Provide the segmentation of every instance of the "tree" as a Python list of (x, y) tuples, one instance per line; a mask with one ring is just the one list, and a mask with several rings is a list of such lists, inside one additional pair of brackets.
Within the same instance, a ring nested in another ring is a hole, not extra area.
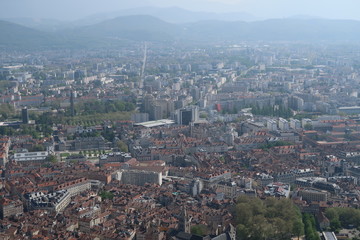
[(235, 208), (235, 219), (238, 232), (238, 238), (244, 240), (271, 239), (288, 239), (292, 236), (300, 236), (302, 233), (302, 220), (301, 215), (295, 205), (288, 199), (283, 199), (269, 198), (264, 201), (257, 198), (251, 198), (244, 196), (240, 196), (237, 201), (237, 204)]
[(55, 155), (49, 154), (51, 155), (48, 155), (46, 159), (47, 159), (48, 162), (55, 163), (58, 161), (57, 157)]
[(207, 227), (204, 225), (194, 225), (196, 226), (192, 226), (191, 229), (191, 233), (195, 235), (202, 236), (208, 235), (207, 234)]
[(33, 147), (32, 145), (32, 148), (28, 151), (33, 152), (45, 151), (45, 147), (43, 145), (39, 144), (35, 144)]
[(319, 234), (317, 233), (315, 225), (315, 220), (314, 216), (307, 213), (303, 215), (303, 219), (305, 232), (305, 236), (307, 240), (320, 240)]
[(237, 238), (240, 240), (247, 239), (249, 236), (248, 228), (244, 225), (243, 224), (239, 224), (236, 226), (236, 230)]
[(97, 80), (93, 81), (93, 84), (95, 88), (98, 88), (102, 86), (102, 82), (100, 80)]
[(313, 128), (312, 124), (308, 123), (304, 125), (304, 129), (307, 130), (313, 130)]
[(113, 199), (114, 195), (113, 193), (106, 191), (101, 191), (99, 194), (99, 196), (103, 199), (111, 199), (109, 200)]
[(123, 141), (119, 140), (117, 143), (117, 145), (121, 152), (128, 152), (128, 147)]
[(335, 218), (331, 220), (330, 223), (330, 229), (335, 232), (339, 231), (341, 228), (341, 223), (339, 219), (337, 218)]
[(304, 225), (302, 221), (300, 220), (302, 219), (300, 219), (296, 220), (293, 224), (293, 233), (297, 236), (298, 240), (300, 239), (300, 236), (304, 234)]

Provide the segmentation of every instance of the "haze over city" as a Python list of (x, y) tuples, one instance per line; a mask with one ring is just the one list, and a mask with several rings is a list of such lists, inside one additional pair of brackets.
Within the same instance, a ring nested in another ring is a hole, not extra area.
[(210, 12), (222, 13), (227, 12), (237, 12), (246, 13), (254, 16), (254, 19), (283, 18), (296, 16), (307, 17), (316, 17), (334, 19), (352, 19), (359, 20), (358, 8), (360, 10), (360, 3), (356, 0), (290, 0), (194, 0), (141, 0), (137, 1), (123, 0), (75, 0), (77, 1), (69, 0), (2, 0), (0, 3), (0, 14), (1, 18), (17, 18), (21, 17), (42, 18), (48, 18), (60, 20), (75, 20), (99, 13), (114, 12), (127, 9), (142, 7), (158, 7), (162, 8), (177, 7), (193, 11)]
[(0, 240), (56, 239), (61, 240), (319, 240), (360, 240), (360, 14), (360, 1), (307, 0), (81, 0), (0, 0)]

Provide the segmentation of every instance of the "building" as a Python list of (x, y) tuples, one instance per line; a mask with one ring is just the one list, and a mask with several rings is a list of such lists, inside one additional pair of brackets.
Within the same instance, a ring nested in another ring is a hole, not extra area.
[(10, 138), (6, 137), (2, 137), (4, 138), (0, 138), (0, 166), (5, 166), (8, 161), (8, 156), (9, 150), (11, 143)]
[(131, 159), (132, 158), (130, 153), (120, 152), (110, 152), (112, 153), (105, 154), (100, 156), (99, 159), (99, 163), (100, 165), (105, 163), (116, 162), (124, 162)]
[(49, 156), (49, 152), (47, 151), (44, 151), (40, 152), (29, 152), (19, 153), (15, 153), (13, 157), (16, 162), (33, 163), (39, 162), (43, 162), (47, 161), (47, 157)]
[(201, 193), (201, 192), (203, 189), (204, 185), (202, 180), (198, 178), (196, 179), (194, 179), (191, 184), (191, 192), (192, 196), (196, 196)]
[(27, 124), (29, 123), (29, 119), (28, 110), (26, 107), (22, 109), (22, 122), (23, 124)]
[[(97, 225), (104, 223), (109, 218), (110, 214), (110, 213), (108, 210), (107, 212), (101, 213), (94, 216), (90, 218), (86, 217), (80, 218), (79, 221), (79, 230), (82, 232), (86, 233), (90, 233), (92, 228)], [(134, 238), (129, 238), (132, 239)]]
[(59, 191), (58, 191), (46, 194), (42, 192), (39, 192), (29, 193), (25, 195), (25, 199), (27, 200), (27, 207), (31, 210), (39, 209), (43, 209), (53, 211), (57, 213), (62, 211), (67, 207), (70, 202), (71, 198), (70, 193), (66, 190), (61, 190)]
[(312, 189), (303, 189), (298, 191), (298, 196), (301, 197), (302, 197), (302, 199), (309, 202), (314, 201), (324, 201), (326, 202), (328, 198), (328, 192), (324, 191), (316, 190), (318, 189), (314, 189), (310, 188)]
[(358, 114), (360, 113), (360, 106), (353, 106), (349, 107), (342, 107), (338, 108), (338, 110), (341, 114), (342, 113), (349, 115)]
[(278, 126), (279, 124), (279, 129), (283, 131), (288, 131), (289, 129), (289, 123), (286, 119), (280, 118), (279, 117)]
[(324, 232), (322, 233), (324, 240), (336, 240), (338, 239), (335, 234), (334, 232)]
[(73, 143), (73, 150), (79, 151), (82, 150), (91, 150), (96, 149), (103, 150), (108, 148), (105, 140), (102, 136), (98, 137), (92, 137), (76, 138)]
[(270, 120), (267, 121), (267, 129), (270, 131), (276, 131), (277, 129), (277, 124), (275, 120), (270, 119)]
[(199, 110), (197, 106), (193, 106), (189, 107), (178, 110), (177, 117), (177, 123), (181, 125), (190, 125), (190, 123), (195, 122), (199, 120)]
[(304, 106), (304, 100), (301, 98), (297, 96), (291, 96), (288, 101), (289, 103), (289, 107), (293, 109), (294, 110), (299, 111), (303, 110)]
[(149, 114), (147, 113), (134, 113), (133, 115), (132, 113), (131, 119), (133, 122), (138, 123), (145, 122), (149, 121)]
[(278, 197), (283, 197), (288, 198), (290, 194), (290, 185), (278, 182), (274, 182), (276, 183), (271, 183), (266, 186), (266, 190), (264, 192), (266, 195)]
[(337, 184), (323, 181), (318, 181), (313, 184), (314, 189), (315, 188), (318, 188), (319, 189), (328, 191), (336, 194), (339, 193), (340, 189), (340, 188)]
[(297, 178), (312, 177), (314, 176), (314, 171), (310, 169), (298, 169), (294, 170), (286, 172), (280, 172), (278, 173), (273, 175), (275, 181), (278, 182), (293, 184)]
[(226, 181), (228, 182), (223, 181), (216, 184), (216, 192), (222, 192), (226, 198), (234, 198), (238, 196), (239, 195), (238, 188), (235, 182)]
[(0, 218), (3, 219), (7, 217), (21, 215), (23, 212), (23, 205), (22, 201), (18, 200), (11, 200), (6, 198), (2, 198), (0, 201)]
[(301, 178), (297, 178), (295, 182), (295, 185), (301, 187), (312, 187), (315, 182), (320, 181), (326, 181), (326, 178), (314, 177), (303, 177)]
[(301, 122), (299, 120), (291, 118), (290, 121), (290, 126), (291, 128), (296, 130), (301, 128)]
[(162, 119), (160, 120), (152, 121), (137, 123), (133, 125), (135, 126), (139, 126), (147, 128), (158, 127), (170, 125), (174, 124), (174, 121), (172, 120), (166, 119)]
[(267, 186), (269, 184), (274, 182), (274, 177), (271, 176), (267, 174), (263, 173), (259, 175), (258, 181), (260, 186)]
[(305, 126), (310, 126), (311, 125), (312, 127), (312, 120), (310, 119), (304, 118), (303, 120), (302, 118), (301, 124), (302, 122), (302, 127), (305, 128)]
[(138, 169), (130, 169), (128, 170), (124, 170), (121, 174), (121, 182), (124, 184), (130, 184), (134, 185), (143, 186), (148, 183), (153, 184), (162, 185), (162, 172), (160, 171), (136, 170)]
[(70, 196), (71, 197), (72, 197), (86, 191), (91, 189), (91, 182), (86, 178), (79, 178), (69, 181), (68, 181), (59, 185), (54, 188), (55, 191), (61, 191), (66, 190), (69, 192)]
[(157, 99), (152, 101), (151, 100), (149, 107), (149, 112), (148, 110), (150, 120), (157, 120), (169, 117), (171, 112), (175, 111), (174, 110), (174, 102), (170, 99)]
[(75, 112), (74, 103), (75, 94), (74, 91), (71, 91), (70, 96), (70, 104), (71, 116), (75, 116)]

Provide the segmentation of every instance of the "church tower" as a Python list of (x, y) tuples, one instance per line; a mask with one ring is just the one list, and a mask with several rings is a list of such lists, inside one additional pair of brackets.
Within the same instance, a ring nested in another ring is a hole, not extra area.
[(190, 233), (191, 229), (191, 217), (190, 220), (187, 214), (186, 208), (184, 206), (182, 207), (181, 208), (181, 213), (179, 219), (178, 230), (181, 231), (188, 233)]

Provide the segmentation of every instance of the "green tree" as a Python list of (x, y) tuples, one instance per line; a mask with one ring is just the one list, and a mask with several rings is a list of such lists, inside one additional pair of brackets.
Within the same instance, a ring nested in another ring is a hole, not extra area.
[(300, 220), (302, 219), (300, 219), (296, 220), (293, 224), (293, 232), (295, 235), (296, 237), (297, 235), (298, 240), (300, 239), (300, 235), (301, 237), (304, 233), (304, 225), (302, 221)]
[(51, 154), (47, 156), (47, 161), (52, 163), (56, 163), (58, 160), (56, 156)]
[(339, 231), (341, 228), (341, 223), (339, 219), (337, 218), (333, 219), (330, 221), (330, 229), (335, 232)]
[(196, 225), (191, 227), (191, 233), (195, 235), (202, 236), (208, 235), (207, 234), (207, 228), (206, 226), (201, 224), (202, 225)]
[(121, 152), (128, 152), (128, 148), (127, 144), (120, 140), (117, 142), (117, 145)]
[(34, 144), (36, 145), (32, 146), (30, 150), (28, 151), (33, 152), (45, 151), (45, 147), (43, 145), (39, 144)]
[(113, 193), (106, 191), (101, 191), (99, 194), (99, 195), (103, 200), (106, 199), (111, 199), (109, 200), (113, 199), (114, 195)]
[(242, 224), (238, 224), (236, 227), (237, 239), (241, 240), (248, 239), (249, 235), (249, 230), (246, 226)]
[(235, 219), (238, 232), (238, 239), (250, 240), (265, 239), (288, 239), (292, 236), (297, 236), (302, 233), (302, 220), (300, 212), (289, 199), (281, 199), (269, 198), (264, 201), (256, 198), (251, 198), (244, 196), (240, 196), (237, 201), (237, 204), (235, 208)]

